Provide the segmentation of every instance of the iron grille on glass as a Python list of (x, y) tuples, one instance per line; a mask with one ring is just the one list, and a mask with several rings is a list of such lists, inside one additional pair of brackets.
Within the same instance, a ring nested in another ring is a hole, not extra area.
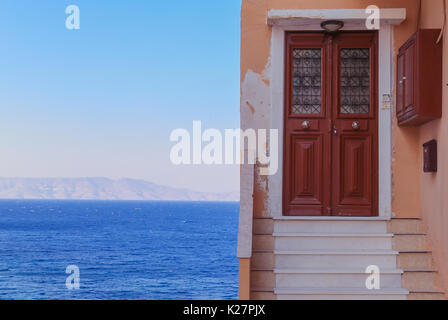
[(367, 47), (360, 49), (341, 49), (340, 55), (341, 61), (341, 97), (341, 114), (368, 114), (370, 110), (370, 51)]
[(321, 49), (293, 49), (293, 75), (292, 79), (293, 83), (292, 106), (292, 113), (297, 114), (321, 114)]

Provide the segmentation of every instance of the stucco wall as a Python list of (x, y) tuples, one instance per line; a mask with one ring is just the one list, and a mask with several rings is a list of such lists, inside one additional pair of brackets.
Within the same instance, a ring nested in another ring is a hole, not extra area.
[[(438, 269), (445, 272), (440, 272), (440, 278), (445, 289), (448, 289), (448, 169), (445, 164), (448, 164), (448, 99), (446, 82), (448, 82), (448, 38), (446, 32), (443, 39), (444, 43), (443, 48), (443, 103), (442, 118), (428, 123), (419, 128), (418, 151), (419, 165), (418, 170), (420, 174), (420, 211), (429, 234), (434, 258)], [(440, 28), (443, 20), (443, 5), (442, 0), (424, 0), (422, 3), (422, 13), (421, 24), (422, 28)], [(422, 143), (432, 139), (436, 139), (438, 143), (438, 173), (423, 173), (422, 166)]]
[[(402, 128), (397, 126), (395, 115), (393, 117), (392, 207), (393, 215), (397, 217), (423, 217), (428, 229), (438, 270), (444, 270), (441, 275), (444, 288), (448, 289), (448, 231), (448, 197), (447, 191), (448, 177), (448, 169), (444, 168), (448, 155), (448, 110), (441, 120), (433, 121), (421, 127)], [(407, 19), (401, 25), (394, 28), (394, 48), (396, 53), (398, 49), (417, 29), (418, 0), (252, 0), (242, 0), (241, 43), (241, 117), (242, 127), (267, 128), (270, 114), (276, 110), (270, 110), (269, 81), (271, 29), (266, 23), (266, 14), (271, 9), (314, 9), (365, 8), (370, 5), (374, 4), (381, 8), (407, 8)], [(439, 144), (439, 172), (435, 174), (422, 174), (422, 143), (435, 137)], [(421, 27), (427, 28), (431, 27), (440, 28), (442, 21), (442, 0), (423, 0), (422, 9)], [(256, 177), (254, 189), (254, 216), (258, 217), (269, 216), (266, 193), (268, 184), (265, 178)], [(448, 81), (446, 75), (448, 63), (444, 63), (444, 83)], [(444, 62), (448, 58), (446, 47), (447, 37), (445, 36)], [(448, 96), (444, 94), (444, 104), (446, 110)], [(444, 93), (448, 90), (444, 84)]]

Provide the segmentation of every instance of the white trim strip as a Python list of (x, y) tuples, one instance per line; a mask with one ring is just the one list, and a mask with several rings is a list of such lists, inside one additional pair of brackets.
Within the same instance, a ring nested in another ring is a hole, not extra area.
[[(359, 31), (359, 27), (365, 26), (365, 22), (370, 14), (364, 9), (344, 9), (300, 10), (279, 10), (273, 9), (268, 12), (267, 19), (267, 25), (276, 26), (288, 27), (292, 26), (310, 29), (310, 27), (320, 31), (320, 22), (327, 20), (341, 20), (345, 22), (344, 30), (350, 29), (356, 27)], [(406, 17), (406, 8), (387, 8), (385, 9), (380, 9), (380, 19), (382, 24), (397, 25), (404, 21)]]

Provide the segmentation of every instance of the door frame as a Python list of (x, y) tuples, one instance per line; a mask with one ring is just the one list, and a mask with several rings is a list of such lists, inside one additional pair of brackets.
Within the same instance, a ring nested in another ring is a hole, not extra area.
[[(275, 175), (269, 176), (266, 204), (271, 216), (275, 218), (284, 216), (283, 207), (283, 162), (284, 150), (283, 146), (284, 136), (284, 72), (286, 59), (285, 50), (285, 32), (290, 31), (321, 31), (320, 22), (329, 19), (336, 19), (344, 21), (346, 25), (343, 30), (359, 31), (366, 30), (366, 19), (367, 15), (364, 9), (328, 9), (326, 10), (271, 10), (268, 14), (267, 23), (272, 26), (270, 66), (270, 94), (271, 100), (270, 129), (278, 130), (279, 169)], [(384, 9), (380, 10), (381, 23), (378, 32), (378, 129), (378, 218), (392, 218), (392, 190), (391, 186), (392, 180), (392, 110), (389, 98), (394, 94), (394, 70), (393, 24), (397, 25), (404, 21), (406, 14), (405, 9)]]

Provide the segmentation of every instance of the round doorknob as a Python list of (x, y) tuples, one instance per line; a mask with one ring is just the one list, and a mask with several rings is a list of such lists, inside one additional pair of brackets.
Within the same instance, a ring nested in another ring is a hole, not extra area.
[(303, 121), (301, 125), (303, 129), (309, 129), (310, 127), (310, 122), (308, 121)]
[(360, 129), (360, 125), (358, 121), (354, 121), (352, 124), (352, 128), (355, 130), (359, 130)]

